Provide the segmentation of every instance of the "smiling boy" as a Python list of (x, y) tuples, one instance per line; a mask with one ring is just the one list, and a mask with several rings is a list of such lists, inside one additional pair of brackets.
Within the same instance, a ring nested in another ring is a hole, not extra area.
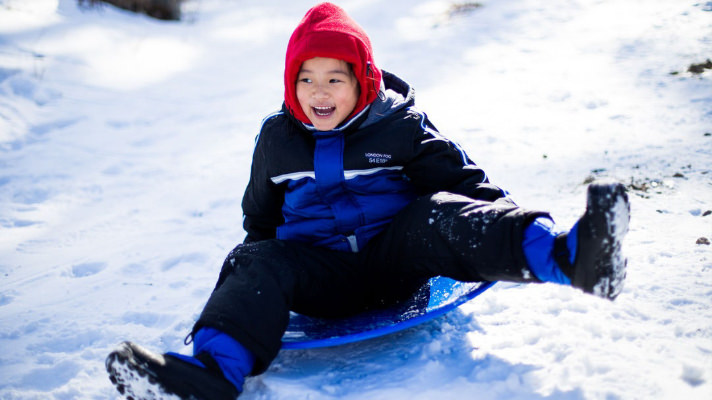
[(320, 131), (330, 131), (346, 119), (354, 110), (360, 94), (360, 87), (352, 70), (345, 61), (332, 58), (316, 57), (303, 62), (296, 83), (296, 95), (302, 110), (314, 127)]
[(107, 357), (107, 371), (119, 391), (134, 399), (180, 398), (233, 399), (242, 391), (245, 376), (264, 372), (278, 353), (291, 311), (318, 317), (338, 317), (387, 306), (408, 297), (431, 277), (440, 275), (463, 281), (553, 282), (570, 285), (603, 298), (613, 299), (622, 291), (626, 262), (621, 252), (621, 241), (627, 230), (630, 207), (622, 184), (596, 182), (589, 187), (586, 212), (569, 231), (557, 227), (547, 213), (519, 208), (455, 143), (441, 136), (424, 113), (415, 107), (414, 90), (402, 79), (375, 66), (369, 37), (341, 8), (325, 2), (310, 9), (289, 40), (285, 68), (285, 100), (281, 111), (265, 118), (254, 151), (250, 180), (242, 201), (246, 239), (227, 256), (215, 288), (192, 331), (193, 357), (175, 353), (157, 354), (126, 341)]

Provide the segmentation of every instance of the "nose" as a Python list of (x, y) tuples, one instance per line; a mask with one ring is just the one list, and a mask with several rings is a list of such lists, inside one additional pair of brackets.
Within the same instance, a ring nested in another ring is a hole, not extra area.
[(325, 85), (321, 84), (318, 84), (314, 85), (314, 91), (313, 96), (317, 98), (327, 98), (329, 95), (328, 91)]

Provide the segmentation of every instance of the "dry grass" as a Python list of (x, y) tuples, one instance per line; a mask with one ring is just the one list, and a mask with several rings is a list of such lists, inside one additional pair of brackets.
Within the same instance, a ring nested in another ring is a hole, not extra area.
[(181, 16), (180, 9), (180, 5), (183, 0), (77, 0), (80, 6), (93, 7), (105, 3), (127, 10), (139, 13), (143, 13), (157, 19), (166, 20), (179, 20)]
[(451, 5), (448, 11), (448, 16), (451, 18), (456, 16), (465, 14), (469, 13), (478, 8), (482, 7), (482, 4), (477, 2), (461, 2), (459, 3), (455, 3)]

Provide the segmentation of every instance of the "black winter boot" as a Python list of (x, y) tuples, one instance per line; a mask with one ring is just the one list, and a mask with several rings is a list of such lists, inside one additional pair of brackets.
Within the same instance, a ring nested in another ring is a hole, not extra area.
[(227, 380), (211, 358), (206, 358), (204, 354), (196, 356), (208, 368), (203, 368), (169, 355), (161, 355), (153, 353), (131, 342), (123, 342), (106, 358), (106, 366), (111, 381), (116, 387), (118, 391), (128, 399), (137, 400), (177, 400), (181, 399), (200, 400), (233, 400), (240, 394), (231, 383)]
[(577, 223), (576, 257), (572, 266), (567, 240), (572, 231), (559, 235), (554, 241), (554, 258), (561, 269), (571, 280), (573, 286), (581, 289), (585, 292), (613, 300), (620, 294), (626, 274), (627, 261), (621, 250), (622, 240), (628, 230), (630, 215), (630, 206), (624, 185), (612, 182), (594, 182), (588, 187), (586, 212)]

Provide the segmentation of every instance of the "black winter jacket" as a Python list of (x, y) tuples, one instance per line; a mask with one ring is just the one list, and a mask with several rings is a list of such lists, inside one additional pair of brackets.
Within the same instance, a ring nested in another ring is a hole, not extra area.
[(482, 200), (493, 201), (507, 195), (501, 189), (489, 183), (484, 171), (474, 164), (457, 144), (441, 136), (425, 114), (414, 107), (414, 91), (406, 82), (383, 70), (382, 95), (360, 114), (330, 132), (317, 131), (290, 116), (285, 109), (266, 118), (256, 141), (250, 178), (242, 203), (247, 242), (276, 238), (304, 242), (341, 251), (358, 251), (390, 221), (394, 215), (418, 196), (441, 191), (447, 191)]

